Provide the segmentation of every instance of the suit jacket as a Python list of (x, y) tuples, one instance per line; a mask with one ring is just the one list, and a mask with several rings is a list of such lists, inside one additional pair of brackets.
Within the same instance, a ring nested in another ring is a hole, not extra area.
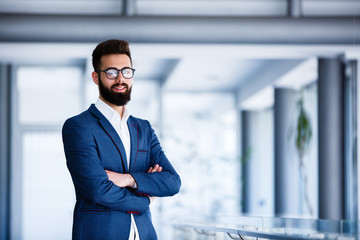
[[(141, 240), (150, 240), (157, 239), (155, 230), (152, 223), (148, 196), (156, 196), (160, 197), (171, 196), (179, 192), (181, 183), (180, 178), (163, 152), (158, 139), (149, 122), (130, 116), (127, 122), (131, 139), (131, 146), (130, 163), (128, 167), (124, 148), (120, 138), (111, 124), (100, 112), (93, 103), (88, 110), (74, 117), (70, 118), (65, 122), (62, 130), (64, 149), (68, 167), (74, 184), (76, 195), (76, 202), (74, 211), (73, 230), (73, 239), (98, 240), (128, 240), (132, 215), (133, 213)], [(104, 169), (122, 173), (131, 173), (137, 184), (137, 189), (121, 188), (113, 184), (109, 179)], [(158, 164), (163, 168), (162, 172), (146, 173), (149, 168), (155, 165)]]

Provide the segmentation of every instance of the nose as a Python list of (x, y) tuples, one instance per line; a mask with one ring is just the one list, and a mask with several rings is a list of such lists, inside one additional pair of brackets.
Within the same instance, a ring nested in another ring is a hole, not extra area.
[(117, 82), (125, 82), (126, 80), (126, 78), (124, 78), (120, 70), (119, 73), (116, 79)]

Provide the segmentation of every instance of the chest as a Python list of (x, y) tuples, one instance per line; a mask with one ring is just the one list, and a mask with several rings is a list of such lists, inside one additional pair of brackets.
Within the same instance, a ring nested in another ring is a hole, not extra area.
[(105, 169), (121, 173), (130, 172), (146, 172), (150, 165), (150, 156), (151, 144), (150, 137), (144, 129), (140, 129), (138, 125), (131, 125), (129, 128), (125, 137), (121, 135), (113, 128), (107, 129), (99, 128), (93, 135), (99, 158), (104, 168)]

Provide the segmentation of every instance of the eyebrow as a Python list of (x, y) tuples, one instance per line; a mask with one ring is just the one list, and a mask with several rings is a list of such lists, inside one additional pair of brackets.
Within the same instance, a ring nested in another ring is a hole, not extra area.
[(109, 67), (105, 68), (108, 69), (115, 69), (120, 70), (126, 68), (130, 68), (132, 67), (126, 66), (122, 68), (119, 68), (111, 66)]

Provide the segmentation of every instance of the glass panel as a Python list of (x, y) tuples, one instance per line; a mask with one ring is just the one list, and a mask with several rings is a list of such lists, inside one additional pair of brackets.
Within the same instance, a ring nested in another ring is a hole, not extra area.
[(357, 113), (358, 109), (357, 104), (357, 90), (356, 61), (353, 60), (348, 62), (345, 66), (345, 108), (344, 106), (345, 114), (345, 142), (345, 194), (345, 219), (354, 221), (358, 219), (358, 201), (357, 197), (358, 185), (357, 181), (358, 177), (358, 172), (357, 167), (358, 163), (357, 154), (358, 150), (356, 144), (357, 146), (357, 137), (356, 132), (358, 131), (357, 120)]
[(157, 127), (159, 120), (160, 95), (159, 83), (155, 81), (135, 80), (133, 86), (131, 100), (128, 104), (128, 108), (130, 112), (133, 116), (149, 120), (153, 127)]
[[(202, 93), (164, 93), (163, 110), (163, 139), (162, 143), (166, 154), (182, 178), (181, 192), (174, 197), (161, 200), (161, 208), (167, 210), (162, 212), (161, 232), (166, 228), (166, 224), (188, 218), (203, 219), (214, 219), (218, 214), (231, 215), (239, 213), (239, 198), (237, 189), (239, 189), (239, 161), (236, 155), (237, 140), (236, 135), (236, 112), (234, 95), (230, 94)], [(171, 239), (171, 236), (163, 232), (162, 239)]]
[[(306, 191), (308, 192), (309, 202), (313, 210), (313, 215), (310, 215), (306, 203), (304, 193), (302, 193), (301, 199), (302, 209), (302, 213), (301, 217), (317, 218), (318, 216), (318, 167), (318, 106), (317, 102), (318, 94), (317, 83), (305, 89), (303, 93), (304, 95), (304, 107), (310, 119), (310, 123), (312, 128), (312, 138), (308, 150), (304, 156), (304, 162), (306, 165), (308, 177), (308, 182)], [(297, 161), (299, 156), (295, 156)]]
[(245, 183), (242, 187), (244, 191), (242, 206), (246, 206), (248, 215), (259, 216), (272, 216), (274, 212), (274, 187), (273, 183), (274, 179), (274, 151), (272, 142), (274, 138), (274, 115), (272, 109), (263, 109), (265, 110), (253, 111), (250, 114), (251, 123), (246, 126), (249, 130), (251, 136), (249, 136), (247, 149), (245, 149), (241, 160), (243, 164), (243, 171), (247, 171), (241, 177), (241, 181)]
[(54, 240), (71, 239), (72, 215), (75, 200), (75, 196), (70, 175), (67, 170), (61, 140), (61, 132), (46, 133), (34, 132), (32, 133), (25, 133), (23, 136), (23, 194), (22, 202), (23, 214), (22, 222), (23, 232), (23, 239), (29, 239), (46, 240), (50, 239)]
[(19, 95), (19, 124), (62, 124), (68, 117), (79, 113), (80, 109), (80, 91), (82, 72), (79, 67), (19, 67), (17, 74), (17, 87)]

